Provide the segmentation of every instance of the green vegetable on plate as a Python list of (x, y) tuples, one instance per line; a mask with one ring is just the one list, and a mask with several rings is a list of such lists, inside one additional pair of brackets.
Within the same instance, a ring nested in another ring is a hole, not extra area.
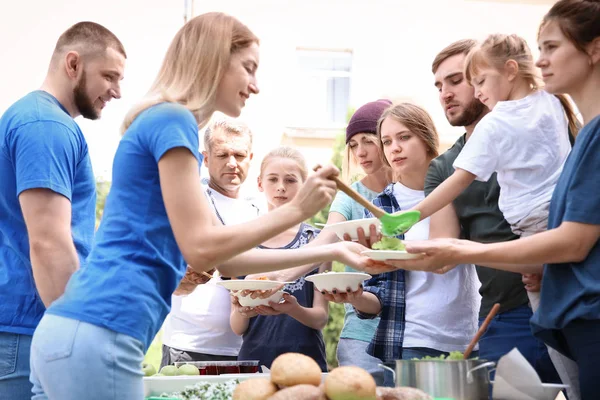
[(405, 251), (405, 246), (401, 240), (394, 237), (383, 236), (381, 240), (377, 242), (372, 245), (372, 249), (377, 250), (384, 250)]

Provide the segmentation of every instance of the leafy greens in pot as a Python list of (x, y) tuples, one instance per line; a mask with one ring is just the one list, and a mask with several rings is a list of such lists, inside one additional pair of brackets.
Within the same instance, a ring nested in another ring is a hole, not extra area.
[(439, 360), (463, 360), (464, 355), (462, 352), (458, 351), (451, 351), (448, 356), (444, 355), (439, 356), (437, 357), (427, 356), (420, 358), (414, 358), (411, 360), (426, 360), (430, 361)]

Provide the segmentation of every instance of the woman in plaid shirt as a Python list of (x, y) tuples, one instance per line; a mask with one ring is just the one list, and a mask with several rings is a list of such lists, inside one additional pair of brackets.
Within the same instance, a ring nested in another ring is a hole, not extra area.
[[(341, 296), (337, 292), (335, 297), (353, 305), (359, 318), (381, 317), (377, 330), (367, 350), (368, 353), (386, 362), (398, 359), (407, 359), (445, 355), (452, 351), (464, 351), (477, 330), (480, 301), (478, 290), (480, 285), (473, 264), (452, 270), (444, 275), (422, 272), (409, 272), (401, 270), (377, 275), (365, 283), (364, 289)], [(395, 182), (389, 185), (372, 202), (389, 213), (411, 208), (423, 200), (425, 177), (431, 160), (437, 156), (438, 134), (428, 113), (420, 107), (405, 102), (390, 107), (384, 112), (378, 123), (378, 133), (386, 163), (392, 167)], [(451, 233), (457, 237), (459, 232), (458, 223), (450, 208), (433, 217), (435, 226), (430, 229), (430, 218), (418, 223), (400, 239), (416, 240), (429, 238), (430, 232), (437, 228), (436, 235), (443, 227), (445, 237)], [(365, 217), (372, 217), (367, 210)]]

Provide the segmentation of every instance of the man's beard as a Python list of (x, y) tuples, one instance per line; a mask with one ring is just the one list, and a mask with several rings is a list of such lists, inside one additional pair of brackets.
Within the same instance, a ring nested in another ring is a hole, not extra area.
[(87, 85), (86, 74), (84, 70), (79, 81), (73, 90), (74, 98), (75, 105), (77, 109), (82, 116), (87, 119), (94, 120), (98, 119), (100, 116), (99, 112), (94, 108), (93, 102), (86, 93)]
[(482, 114), (485, 110), (486, 106), (477, 99), (474, 98), (465, 108), (464, 111), (453, 120), (447, 115), (448, 120), (452, 126), (468, 126), (473, 124)]

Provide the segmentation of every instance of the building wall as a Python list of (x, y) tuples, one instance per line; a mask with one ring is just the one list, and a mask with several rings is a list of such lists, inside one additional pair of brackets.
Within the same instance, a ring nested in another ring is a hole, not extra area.
[[(296, 136), (288, 129), (292, 121), (303, 121), (310, 98), (298, 98), (294, 88), (299, 83), (295, 66), (296, 48), (352, 50), (353, 58), (349, 107), (356, 108), (368, 101), (383, 97), (413, 101), (425, 107), (432, 115), (446, 145), (454, 141), (461, 129), (449, 127), (438, 103), (436, 90), (433, 86), (430, 65), (435, 53), (453, 40), (467, 37), (482, 38), (493, 32), (514, 32), (524, 36), (534, 48), (538, 23), (553, 1), (537, 0), (431, 0), (425, 1), (387, 0), (193, 0), (193, 14), (211, 11), (224, 11), (237, 17), (252, 28), (261, 39), (261, 63), (258, 73), (260, 95), (252, 97), (242, 115), (256, 134), (255, 156), (257, 161), (277, 143), (297, 144), (304, 149), (310, 164), (326, 162), (330, 158), (333, 130), (319, 131), (310, 138), (311, 131), (305, 131), (303, 137)], [(76, 21), (91, 20), (104, 24), (121, 38), (128, 52), (122, 99), (110, 102), (99, 121), (78, 120), (88, 140), (96, 175), (110, 179), (112, 159), (120, 138), (119, 127), (126, 112), (148, 89), (159, 67), (169, 42), (183, 22), (185, 0), (104, 0), (100, 2), (84, 2), (77, 0), (32, 0), (20, 2), (0, 1), (0, 45), (5, 56), (0, 69), (3, 77), (0, 81), (0, 112), (25, 93), (39, 87), (46, 72), (52, 50), (60, 33)], [(256, 164), (251, 171), (250, 181), (253, 186), (258, 168)]]
[(288, 127), (298, 114), (303, 114), (302, 103), (311, 99), (297, 99), (293, 90), (295, 76), (295, 53), (297, 48), (351, 50), (353, 55), (350, 101), (350, 107), (355, 109), (367, 101), (383, 98), (408, 100), (425, 107), (432, 115), (441, 135), (442, 148), (447, 148), (462, 131), (458, 128), (449, 127), (438, 101), (438, 94), (433, 85), (431, 62), (437, 52), (452, 41), (467, 37), (482, 39), (490, 32), (517, 33), (525, 37), (532, 47), (537, 47), (535, 40), (539, 22), (553, 1), (502, 1), (460, 0), (407, 1), (389, 0), (301, 0), (256, 0), (250, 1), (195, 0), (194, 14), (218, 10), (236, 16), (256, 33), (261, 41), (261, 58), (258, 76), (261, 93), (250, 101), (242, 116), (256, 133), (256, 157), (269, 150), (276, 142), (275, 138), (280, 137), (282, 143), (299, 145), (305, 149), (309, 164), (327, 161), (332, 142), (330, 138), (321, 138), (317, 128), (312, 136), (297, 138), (290, 135)]

